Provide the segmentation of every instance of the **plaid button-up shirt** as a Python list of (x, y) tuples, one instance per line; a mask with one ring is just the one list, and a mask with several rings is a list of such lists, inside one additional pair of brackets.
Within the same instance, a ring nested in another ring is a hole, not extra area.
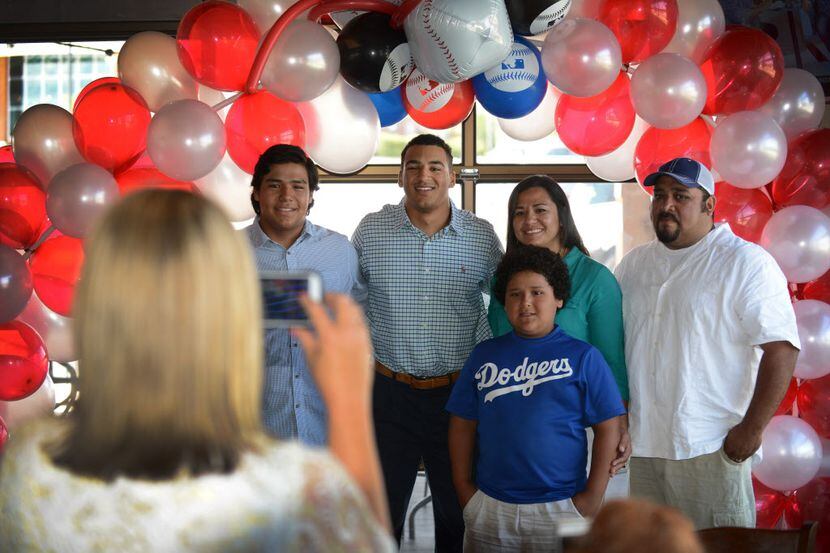
[(361, 271), (368, 287), (367, 316), (370, 322), (376, 358), (390, 369), (420, 377), (434, 377), (460, 370), (473, 347), (479, 342), (492, 336), (486, 318), (482, 293), (489, 293), (489, 281), (502, 255), (501, 245), (490, 223), (452, 205), (450, 224), (432, 236), (428, 236), (410, 222), (402, 200), (398, 205), (386, 205), (381, 211), (367, 215), (361, 222), (353, 237), (353, 243), (358, 253)]

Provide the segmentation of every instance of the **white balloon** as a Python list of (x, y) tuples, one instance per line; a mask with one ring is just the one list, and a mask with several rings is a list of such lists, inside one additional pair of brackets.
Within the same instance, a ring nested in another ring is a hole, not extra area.
[(251, 201), (251, 176), (237, 166), (226, 152), (220, 164), (209, 174), (195, 181), (196, 185), (206, 197), (211, 199), (223, 208), (231, 221), (238, 222), (247, 220), (255, 216)]
[(789, 282), (804, 283), (817, 279), (830, 269), (830, 218), (819, 210), (812, 207), (798, 205), (784, 208), (773, 214), (763, 230), (760, 243), (775, 259)]
[(822, 459), (821, 441), (815, 430), (806, 422), (796, 417), (784, 415), (773, 417), (762, 434), (762, 461), (753, 468), (752, 472), (759, 481), (770, 488), (781, 491), (790, 491), (802, 487), (815, 477), (821, 465)]
[(18, 319), (32, 327), (44, 340), (50, 361), (69, 362), (77, 360), (75, 352), (73, 337), (73, 319), (58, 314), (52, 311), (41, 302), (34, 292), (30, 297), (29, 301)]
[(830, 373), (830, 305), (822, 301), (816, 300), (803, 300), (795, 302), (794, 306), (801, 348), (797, 361), (794, 376), (803, 379), (811, 379), (820, 378)]
[(785, 67), (782, 80), (776, 92), (770, 100), (757, 110), (773, 117), (782, 128), (789, 140), (808, 130), (814, 129), (819, 127), (823, 118), (826, 106), (823, 88), (817, 78), (812, 74), (802, 69)]
[(539, 140), (550, 135), (555, 132), (555, 111), (561, 93), (556, 88), (549, 84), (545, 95), (540, 105), (530, 113), (522, 117), (514, 119), (497, 119), (499, 125), (504, 133), (516, 140), (529, 142)]
[(631, 78), (631, 99), (636, 112), (652, 126), (663, 129), (673, 129), (682, 127), (690, 123), (700, 115), (706, 102), (707, 86), (703, 75), (698, 66), (686, 57), (670, 53), (663, 53), (651, 56), (640, 64)]
[[(237, 4), (247, 12), (251, 16), (258, 28), (261, 34), (266, 34), (277, 20), (298, 0), (237, 0)], [(299, 15), (297, 19), (307, 17), (308, 9)]]
[(430, 79), (443, 83), (454, 83), (466, 80), (498, 64), (510, 53), (513, 42), (513, 33), (504, 0), (433, 0), (421, 3), (405, 18), (404, 28), (417, 68)]
[(350, 174), (358, 171), (368, 164), (377, 149), (380, 133), (380, 125), (378, 113), (367, 94), (348, 85), (342, 77), (338, 76), (336, 81), (325, 93), (311, 101), (297, 105), (305, 123), (306, 129), (306, 152), (321, 167), (327, 171), (339, 174)]
[(45, 379), (40, 387), (31, 395), (19, 400), (6, 402), (0, 400), (0, 415), (5, 423), (10, 432), (15, 428), (20, 426), (24, 422), (53, 414), (55, 406), (55, 394), (54, 385), (48, 373)]
[(710, 144), (710, 154), (713, 168), (731, 185), (741, 188), (758, 188), (772, 181), (781, 171), (786, 161), (787, 153), (787, 138), (780, 126), (769, 115), (754, 111), (742, 111), (730, 115), (718, 121), (712, 133)]
[(614, 182), (623, 182), (635, 177), (634, 154), (637, 144), (642, 136), (651, 126), (640, 117), (636, 117), (634, 125), (630, 135), (622, 145), (615, 150), (602, 156), (592, 157), (586, 157), (585, 160), (588, 167), (595, 175), (604, 180)]
[(713, 42), (724, 32), (726, 23), (723, 10), (718, 0), (681, 0), (677, 2), (678, 8), (678, 14), (676, 31), (670, 43), (664, 48), (663, 52), (680, 54), (691, 59), (696, 63), (700, 63), (707, 48)]
[[(215, 106), (223, 102), (226, 98), (225, 94), (221, 91), (199, 84), (198, 89), (198, 100), (213, 108)], [(231, 103), (217, 112), (223, 123), (225, 121), (227, 114), (232, 104)]]

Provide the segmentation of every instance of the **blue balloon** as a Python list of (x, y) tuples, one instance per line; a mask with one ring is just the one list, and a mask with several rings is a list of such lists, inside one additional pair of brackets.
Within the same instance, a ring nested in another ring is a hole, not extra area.
[(547, 80), (542, 67), (541, 53), (535, 46), (523, 37), (515, 36), (510, 54), (498, 65), (474, 77), (472, 81), (476, 97), (481, 106), (496, 117), (507, 119), (514, 119), (527, 115), (539, 106), (547, 91)]
[(389, 91), (377, 93), (369, 93), (368, 95), (378, 112), (381, 126), (385, 127), (393, 125), (399, 122), (407, 116), (407, 112), (404, 105), (400, 87)]

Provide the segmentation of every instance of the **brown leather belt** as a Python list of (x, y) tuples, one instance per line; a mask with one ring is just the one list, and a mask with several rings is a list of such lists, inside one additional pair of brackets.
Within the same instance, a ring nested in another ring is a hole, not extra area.
[(408, 374), (393, 371), (378, 361), (375, 361), (375, 368), (378, 373), (386, 377), (408, 385), (413, 389), (426, 390), (439, 388), (448, 386), (455, 382), (460, 376), (460, 370), (446, 375), (429, 378), (419, 378)]

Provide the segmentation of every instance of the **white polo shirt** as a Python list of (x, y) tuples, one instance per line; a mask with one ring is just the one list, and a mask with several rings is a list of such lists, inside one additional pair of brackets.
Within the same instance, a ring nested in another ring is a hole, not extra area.
[(752, 397), (762, 351), (758, 345), (776, 341), (787, 341), (800, 348), (795, 318), (784, 275), (772, 257), (758, 245), (743, 240), (734, 235), (727, 224), (718, 226), (694, 246), (674, 251), (656, 240), (634, 250), (624, 257), (615, 273), (622, 289), (626, 360), (630, 392), (630, 422), (634, 456), (680, 460), (718, 451), (730, 428), (742, 420)]

